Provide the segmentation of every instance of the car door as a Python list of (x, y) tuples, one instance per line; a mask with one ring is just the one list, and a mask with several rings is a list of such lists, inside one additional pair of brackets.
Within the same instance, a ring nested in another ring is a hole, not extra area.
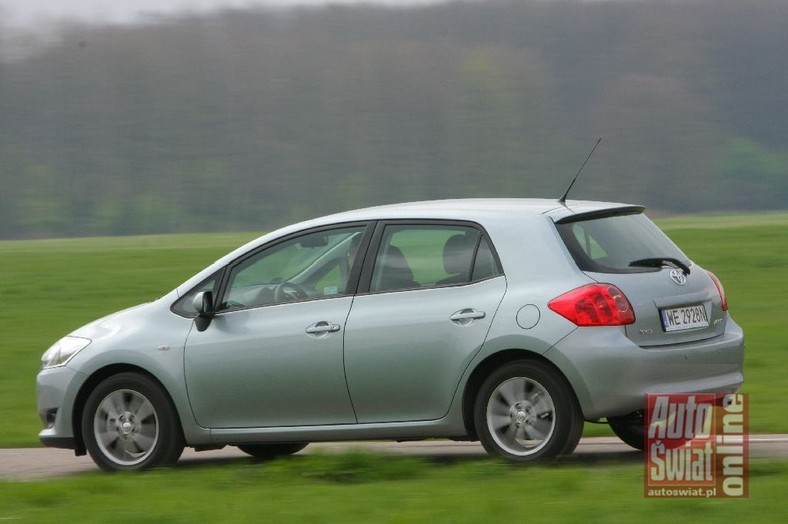
[(191, 330), (185, 346), (185, 375), (189, 397), (196, 420), (203, 427), (218, 428), (267, 427), (353, 423), (355, 418), (346, 385), (343, 363), (343, 338), (346, 319), (352, 303), (354, 257), (366, 227), (359, 225), (296, 235), (242, 258), (228, 267), (225, 278), (218, 290), (217, 313), (205, 331)]
[(349, 390), (359, 423), (430, 420), (441, 418), (447, 413), (461, 376), (474, 354), (481, 348), (506, 288), (506, 282), (489, 240), (481, 229), (473, 224), (440, 223), (414, 224), (391, 223), (378, 225), (372, 247), (375, 254), (365, 265), (359, 294), (355, 299), (345, 330), (345, 365)]

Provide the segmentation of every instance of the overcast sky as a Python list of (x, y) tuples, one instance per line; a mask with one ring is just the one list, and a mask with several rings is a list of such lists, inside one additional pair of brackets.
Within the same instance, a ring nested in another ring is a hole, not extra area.
[[(64, 19), (98, 22), (127, 22), (147, 13), (152, 14), (171, 13), (181, 11), (204, 11), (224, 7), (257, 6), (317, 5), (329, 3), (340, 4), (358, 3), (360, 0), (0, 0), (0, 17), (6, 26), (27, 26), (41, 22), (51, 22)], [(434, 3), (440, 0), (363, 0), (364, 3), (395, 5), (406, 5)]]

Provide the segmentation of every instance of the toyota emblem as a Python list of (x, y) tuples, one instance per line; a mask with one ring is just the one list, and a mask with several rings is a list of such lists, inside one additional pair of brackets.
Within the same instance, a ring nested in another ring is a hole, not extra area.
[(682, 286), (686, 284), (687, 280), (686, 276), (682, 270), (678, 269), (672, 269), (670, 272), (670, 277), (673, 282), (678, 285)]

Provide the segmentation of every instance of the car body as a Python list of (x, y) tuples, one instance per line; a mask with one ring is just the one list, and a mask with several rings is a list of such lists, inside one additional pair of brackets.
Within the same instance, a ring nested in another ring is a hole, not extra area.
[(480, 440), (487, 450), (521, 462), (573, 451), (585, 422), (606, 419), (623, 440), (642, 449), (644, 396), (648, 393), (666, 392), (730, 394), (743, 384), (743, 330), (729, 317), (724, 291), (717, 278), (692, 262), (642, 213), (643, 207), (615, 203), (532, 199), (463, 199), (390, 205), (345, 212), (289, 226), (263, 236), (225, 256), (158, 300), (110, 315), (74, 331), (46, 351), (37, 381), (38, 410), (45, 427), (39, 435), (45, 445), (88, 451), (100, 467), (109, 470), (144, 468), (176, 461), (185, 445), (203, 450), (231, 444), (260, 457), (292, 453), (313, 441), (441, 438)]

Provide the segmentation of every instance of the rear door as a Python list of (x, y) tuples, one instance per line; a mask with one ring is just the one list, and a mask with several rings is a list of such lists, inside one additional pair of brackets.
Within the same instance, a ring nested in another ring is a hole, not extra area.
[(363, 273), (360, 293), (354, 300), (345, 330), (345, 365), (348, 387), (359, 423), (429, 420), (438, 419), (447, 414), (461, 376), (471, 359), (481, 347), (506, 289), (506, 282), (490, 243), (483, 231), (475, 225), (450, 223), (414, 224), (388, 223), (379, 226)]
[(721, 335), (724, 331), (726, 317), (721, 306), (721, 296), (714, 282), (707, 272), (692, 262), (646, 217), (639, 213), (612, 216), (574, 217), (557, 222), (557, 226), (563, 240), (581, 270), (598, 282), (614, 284), (622, 290), (629, 300), (635, 313), (636, 323), (626, 326), (627, 337), (640, 346), (660, 346), (697, 341)]

